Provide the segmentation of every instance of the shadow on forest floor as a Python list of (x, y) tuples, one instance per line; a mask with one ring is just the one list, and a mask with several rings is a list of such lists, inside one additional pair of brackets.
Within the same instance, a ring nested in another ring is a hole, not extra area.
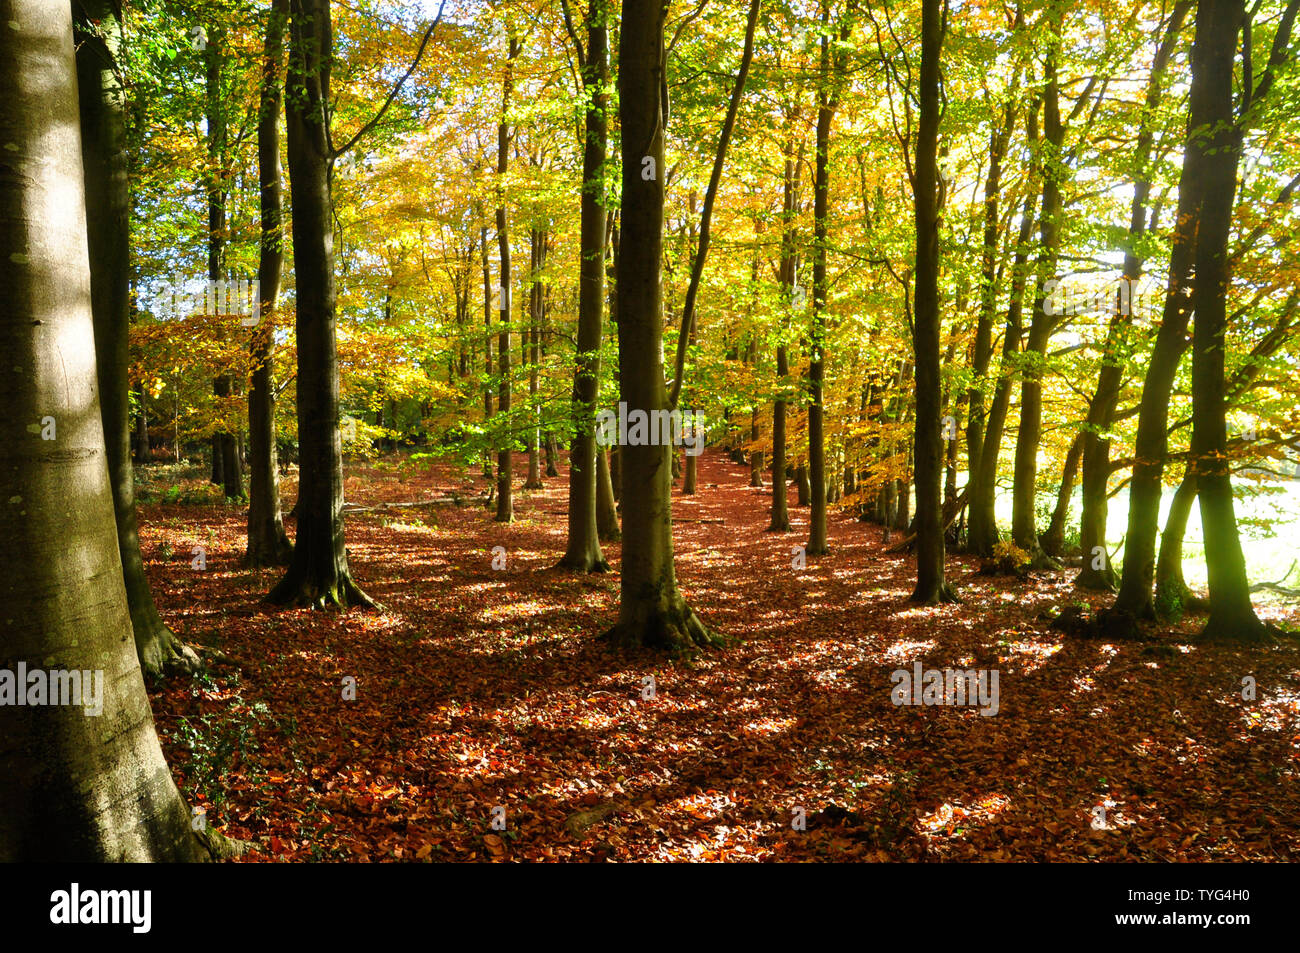
[[(807, 509), (791, 506), (792, 533), (765, 533), (770, 487), (749, 488), (748, 470), (711, 451), (700, 458), (698, 496), (674, 496), (678, 583), (709, 625), (741, 641), (688, 664), (612, 653), (594, 639), (617, 615), (618, 574), (578, 576), (551, 568), (564, 550), (567, 476), (547, 478), (543, 491), (516, 491), (516, 523), (502, 526), (477, 506), (377, 509), (346, 518), (353, 575), (385, 612), (272, 611), (258, 602), (279, 574), (241, 569), (245, 510), (227, 506), (143, 505), (141, 536), (147, 567), (163, 617), (187, 640), (219, 648), (239, 665), (193, 683), (174, 683), (152, 699), (169, 759), (185, 794), (224, 832), (262, 845), (244, 859), (680, 859), (1294, 860), (1300, 857), (1300, 657), (1295, 642), (1264, 649), (1188, 645), (1199, 619), (1168, 629), (1170, 646), (1066, 640), (1049, 627), (1048, 614), (1097, 596), (1072, 590), (1069, 571), (1035, 575), (1026, 583), (978, 575), (977, 559), (949, 557), (961, 604), (927, 608), (910, 606), (911, 560), (884, 552), (880, 529), (836, 512), (830, 518), (830, 554), (793, 570), (791, 548), (807, 541)], [(925, 667), (998, 671), (998, 712), (984, 718), (977, 707), (894, 705), (892, 672)], [(346, 465), (348, 502), (370, 506), (482, 489), (446, 467), (393, 467), (358, 461)], [(205, 546), (207, 569), (190, 567), (195, 545)], [(505, 547), (506, 569), (492, 569), (494, 546)], [(1254, 702), (1241, 698), (1246, 676), (1258, 686)], [(619, 546), (604, 547), (616, 569)]]

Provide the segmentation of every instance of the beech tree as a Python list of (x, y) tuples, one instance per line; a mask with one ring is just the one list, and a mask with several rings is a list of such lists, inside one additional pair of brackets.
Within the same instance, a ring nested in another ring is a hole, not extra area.
[(940, 335), (941, 321), (938, 291), (939, 251), (937, 192), (938, 184), (937, 152), (940, 116), (940, 62), (945, 26), (941, 0), (923, 0), (921, 32), (922, 55), (919, 74), (919, 109), (914, 186), (916, 252), (914, 328), (913, 332), (916, 384), (915, 462), (917, 583), (910, 599), (927, 605), (956, 599), (944, 576), (945, 547), (941, 495), (942, 463), (940, 369)]
[(295, 546), (286, 574), (266, 598), (275, 604), (322, 607), (326, 605), (371, 607), (375, 605), (352, 579), (345, 547), (338, 372), (331, 176), (331, 162), (337, 155), (330, 145), (328, 114), (332, 27), (328, 0), (291, 0), (290, 47), (286, 97), (288, 163), (293, 211), (294, 262), (297, 280), (296, 336), (298, 349), (297, 404), (299, 423), (300, 479)]
[[(631, 412), (669, 411), (662, 353), (662, 286), (664, 182), (664, 134), (669, 112), (665, 94), (664, 6), (657, 0), (625, 0), (620, 34), (618, 83), (622, 165), (621, 236), (617, 273), (617, 320), (620, 367), (620, 396)], [(674, 567), (671, 510), (671, 446), (657, 441), (619, 447), (622, 471), (623, 541), (618, 622), (602, 636), (615, 645), (690, 651), (718, 643), (718, 639), (687, 604), (677, 586)]]
[[(0, 344), (13, 368), (0, 381), (4, 439), (0, 443), (7, 503), (0, 519), (7, 543), (0, 551), (10, 610), (3, 637), (4, 655), (12, 665), (83, 675), (81, 703), (0, 707), (0, 861), (194, 861), (209, 857), (165, 763), (153, 723), (132, 633), (96, 371), (91, 285), (71, 5), (32, 0), (6, 3), (0, 41), (0, 73), (8, 92), (0, 106), (0, 133), (7, 145), (0, 182), (0, 251), (8, 264), (0, 275), (0, 293), (7, 304), (0, 319)], [(91, 82), (86, 105), (115, 106), (121, 98), (111, 78)], [(87, 51), (86, 78), (107, 67), (103, 48)], [(112, 10), (111, 6), (86, 4), (77, 11), (84, 25)], [(95, 135), (113, 134), (112, 108), (95, 115)], [(88, 705), (92, 684), (98, 684), (97, 716)]]
[(276, 392), (274, 373), (275, 321), (284, 258), (279, 133), (283, 77), (283, 36), (290, 0), (274, 0), (267, 19), (258, 120), (258, 164), (260, 203), (260, 236), (258, 278), (261, 308), (250, 346), (253, 365), (249, 393), (249, 454), (250, 460), (248, 537), (245, 561), (251, 567), (287, 564), (292, 550), (281, 516), (275, 422)]
[(121, 559), (136, 650), (145, 676), (151, 680), (172, 672), (193, 672), (200, 666), (197, 656), (165, 625), (157, 609), (144, 571), (139, 539), (130, 448), (128, 377), (128, 334), (131, 306), (129, 280), (129, 197), (125, 147), (126, 94), (120, 83), (120, 65), (114, 52), (120, 43), (120, 9), (109, 0), (79, 0), (75, 8), (76, 57), (86, 202), (92, 315), (98, 372), (99, 399)]
[(580, 227), (579, 301), (572, 408), (573, 434), (570, 453), (567, 549), (559, 565), (587, 573), (608, 571), (597, 534), (597, 453), (604, 461), (604, 450), (595, 444), (595, 417), (600, 381), (600, 345), (603, 332), (606, 229), (605, 168), (608, 141), (608, 6), (606, 0), (590, 0), (586, 16), (587, 38), (585, 45), (576, 32), (567, 1), (563, 4), (565, 23), (577, 55), (585, 100)]

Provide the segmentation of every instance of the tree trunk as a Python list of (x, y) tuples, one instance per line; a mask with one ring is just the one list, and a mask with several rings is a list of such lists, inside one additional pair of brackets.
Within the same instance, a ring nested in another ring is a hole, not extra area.
[(1178, 187), (1179, 197), (1172, 242), (1163, 314), (1145, 376), (1141, 396), (1132, 475), (1129, 490), (1129, 506), (1122, 576), (1116, 601), (1105, 619), (1129, 629), (1134, 620), (1156, 617), (1152, 591), (1163, 474), (1167, 452), (1167, 419), (1171, 390), (1183, 352), (1189, 344), (1186, 335), (1192, 304), (1190, 276), (1205, 185), (1202, 169), (1206, 161), (1198, 142), (1206, 137), (1206, 115), (1193, 109), (1189, 118), (1186, 148)]
[(545, 455), (545, 472), (547, 477), (556, 477), (559, 475), (557, 467), (557, 460), (558, 450), (556, 438), (553, 431), (547, 430), (544, 434), (544, 439), (543, 443)]
[(1127, 332), (1132, 323), (1133, 296), (1131, 292), (1142, 272), (1143, 258), (1137, 249), (1146, 230), (1146, 209), (1151, 187), (1150, 159), (1154, 136), (1154, 121), (1162, 93), (1164, 76), (1186, 14), (1192, 5), (1191, 0), (1179, 0), (1171, 12), (1164, 36), (1154, 58), (1136, 147), (1134, 189), (1122, 276), (1127, 288), (1120, 290), (1115, 313), (1110, 321), (1097, 388), (1090, 403), (1084, 434), (1082, 481), (1081, 549), (1084, 557), (1075, 585), (1082, 588), (1107, 591), (1115, 589), (1115, 576), (1106, 539), (1110, 440), (1109, 435), (1125, 374), (1124, 346)]
[[(1002, 438), (1009, 407), (1022, 335), (1023, 298), (1027, 279), (1028, 244), (1035, 215), (1037, 196), (1031, 183), (1021, 219), (1012, 266), (1012, 283), (999, 374), (987, 415), (987, 426), (971, 481), (967, 546), (972, 554), (990, 557), (1000, 538), (995, 513), (996, 485)], [(1030, 106), (1027, 124), (1027, 140), (1032, 145), (1037, 139), (1037, 103)]]
[(945, 547), (941, 492), (943, 461), (940, 348), (941, 322), (938, 291), (939, 253), (937, 194), (938, 177), (937, 164), (940, 64), (943, 30), (941, 0), (922, 0), (921, 55), (919, 82), (919, 124), (916, 149), (914, 190), (916, 242), (914, 344), (916, 416), (914, 434), (917, 582), (909, 600), (927, 605), (956, 600), (944, 577)]
[(594, 435), (596, 404), (599, 397), (600, 359), (605, 293), (606, 197), (604, 173), (608, 136), (607, 112), (609, 95), (607, 0), (590, 0), (587, 17), (587, 42), (582, 67), (584, 91), (589, 98), (586, 110), (580, 221), (579, 306), (572, 408), (574, 430), (570, 454), (568, 528), (568, 545), (559, 565), (584, 572), (603, 571), (610, 569), (600, 548), (597, 520), (597, 455), (601, 457), (609, 494), (607, 519), (617, 534), (613, 487), (609, 477), (609, 464), (603, 450), (597, 448)]
[(373, 603), (351, 578), (345, 545), (337, 351), (332, 202), (329, 146), (320, 119), (325, 103), (330, 101), (329, 66), (333, 48), (329, 0), (291, 0), (292, 22), (286, 105), (287, 151), (293, 213), (292, 224), (297, 294), (296, 325), (298, 366), (296, 384), (300, 456), (297, 532), (293, 554), (285, 576), (266, 598), (274, 604), (319, 607), (328, 605), (374, 607)]
[[(984, 442), (985, 414), (985, 390), (993, 346), (992, 329), (997, 300), (997, 267), (1000, 224), (999, 205), (1003, 159), (1015, 124), (1015, 103), (1009, 101), (1004, 108), (1003, 122), (990, 134), (989, 151), (989, 167), (984, 188), (984, 224), (980, 284), (980, 302), (972, 353), (971, 376), (972, 384), (968, 391), (968, 417), (966, 431), (968, 467), (968, 484), (973, 491)], [(1018, 13), (1017, 26), (1021, 23)]]
[[(129, 453), (128, 391), (129, 267), (129, 198), (125, 148), (125, 92), (117, 80), (117, 55), (122, 30), (111, 2), (102, 0), (83, 4), (84, 16), (100, 23), (97, 30), (78, 20), (76, 65), (80, 96), (81, 154), (79, 166), (84, 165), (84, 195), (91, 197), (85, 206), (90, 269), (90, 294), (102, 430), (117, 531), (117, 540), (134, 642), (142, 671), (149, 681), (174, 672), (188, 673), (199, 670), (199, 660), (164, 623), (156, 607), (143, 566), (134, 499), (134, 476)], [(49, 18), (42, 18), (41, 26), (50, 27)]]
[(245, 565), (254, 568), (288, 564), (293, 548), (284, 529), (279, 499), (277, 442), (275, 429), (274, 320), (279, 293), (283, 262), (283, 241), (279, 130), (283, 75), (283, 31), (288, 13), (289, 0), (274, 0), (269, 16), (264, 51), (258, 127), (258, 155), (261, 232), (258, 274), (260, 310), (250, 345), (252, 368), (249, 395), (250, 498)]
[(617, 502), (621, 499), (622, 473), (622, 457), (617, 444), (609, 449), (607, 463), (611, 479), (611, 489), (612, 499)]
[(596, 454), (597, 485), (596, 490), (596, 527), (598, 539), (608, 541), (615, 541), (621, 539), (621, 533), (609, 459), (605, 451), (598, 448)]
[[(70, 4), (15, 0), (5, 6), (5, 28), (0, 36), (0, 73), (8, 82), (0, 113), (6, 173), (0, 180), (0, 249), (7, 266), (0, 273), (0, 349), (21, 372), (5, 374), (0, 389), (5, 437), (0, 443), (7, 503), (0, 518), (0, 571), (6, 581), (5, 657), (12, 668), (22, 665), (48, 672), (83, 672), (95, 687), (75, 703), (4, 711), (0, 745), (0, 862), (194, 861), (206, 857), (157, 739), (132, 635), (97, 383), (76, 71)], [(86, 104), (107, 107), (92, 126), (96, 140), (116, 125), (122, 97), (100, 47), (84, 37), (85, 66)], [(114, 30), (109, 4), (86, 3), (81, 9), (108, 31)], [(103, 226), (126, 213), (119, 208), (100, 219)], [(121, 204), (115, 201), (103, 193), (105, 211)]]
[(525, 489), (539, 489), (544, 486), (541, 479), (540, 450), (541, 437), (538, 399), (539, 385), (540, 331), (544, 316), (545, 290), (541, 275), (545, 266), (548, 237), (544, 229), (533, 228), (530, 234), (531, 258), (531, 277), (529, 301), (529, 326), (524, 342), (523, 350), (529, 373), (529, 397), (527, 423), (527, 449), (528, 475), (524, 485)]
[(1057, 499), (1049, 525), (1040, 538), (1040, 544), (1044, 552), (1051, 557), (1061, 557), (1064, 544), (1064, 535), (1080, 461), (1084, 450), (1085, 434), (1079, 434), (1070, 445), (1064, 462)]
[[(776, 349), (777, 395), (773, 403), (772, 494), (770, 531), (787, 532), (791, 530), (788, 511), (787, 436), (787, 412), (786, 389), (789, 376), (788, 349), (782, 338)], [(800, 185), (801, 163), (795, 160), (793, 136), (787, 138), (784, 158), (781, 256), (778, 274), (782, 301), (791, 312), (797, 311), (794, 299), (798, 270), (797, 231), (795, 227), (797, 195)]]
[(1031, 554), (1040, 566), (1044, 562), (1036, 525), (1037, 459), (1041, 437), (1042, 379), (1048, 343), (1058, 320), (1047, 312), (1045, 287), (1056, 271), (1063, 204), (1060, 188), (1063, 171), (1064, 128), (1059, 111), (1057, 66), (1064, 8), (1059, 6), (1048, 27), (1043, 106), (1042, 205), (1036, 291), (1021, 373), (1020, 416), (1014, 458), (1012, 537), (1018, 547)]
[[(492, 379), (494, 368), (492, 349), (492, 334), (493, 316), (492, 299), (493, 295), (489, 259), (487, 226), (483, 225), (480, 229), (481, 268), (484, 304), (484, 348), (485, 356), (483, 397), (484, 401), (484, 428), (490, 427), (493, 409)], [(483, 460), (483, 476), (490, 482), (493, 477), (493, 465), (490, 451), (485, 450)]]
[(811, 491), (808, 473), (808, 469), (806, 464), (802, 464), (796, 468), (796, 474), (797, 506), (809, 506), (811, 497)]
[(697, 457), (688, 453), (685, 456), (685, 462), (682, 492), (685, 495), (695, 495), (697, 488)]
[(1175, 621), (1188, 609), (1200, 603), (1186, 584), (1183, 572), (1183, 547), (1188, 519), (1197, 495), (1196, 469), (1189, 465), (1171, 502), (1164, 529), (1161, 535), (1156, 577), (1155, 607), (1158, 617)]
[[(206, 67), (206, 115), (208, 130), (208, 151), (211, 167), (207, 189), (208, 217), (208, 278), (210, 282), (222, 282), (226, 233), (226, 186), (224, 182), (227, 140), (225, 119), (222, 107), (221, 64), (224, 53), (224, 30), (215, 26), (210, 30), (204, 52)], [(220, 419), (213, 443), (213, 477), (215, 483), (219, 474), (224, 496), (228, 499), (243, 499), (242, 472), (233, 433), (229, 428), (226, 399), (232, 395), (232, 380), (229, 373), (221, 373), (214, 381), (215, 407)], [(229, 329), (223, 327), (219, 333), (224, 336)], [(218, 294), (213, 296), (219, 301), (222, 296)]]
[[(660, 0), (625, 0), (620, 35), (618, 91), (622, 136), (622, 245), (618, 260), (617, 292), (621, 398), (630, 412), (668, 411), (661, 340), (664, 173), (664, 127), (667, 120), (664, 26), (666, 12)], [(686, 603), (678, 589), (674, 573), (669, 458), (672, 447), (660, 442), (623, 446), (623, 543), (619, 620), (603, 637), (617, 645), (687, 651), (716, 643), (716, 639)]]
[[(223, 452), (220, 440), (220, 435), (214, 433), (210, 440), (211, 460), (210, 483), (217, 486), (223, 486)], [(214, 381), (214, 394), (215, 392), (215, 379)]]
[(1224, 351), (1227, 326), (1226, 295), (1231, 278), (1228, 250), (1242, 137), (1233, 115), (1233, 77), (1237, 38), (1245, 19), (1245, 0), (1202, 0), (1198, 6), (1196, 38), (1192, 56), (1192, 110), (1201, 114), (1211, 134), (1197, 145), (1204, 149), (1204, 183), (1194, 265), (1192, 371), (1193, 407), (1192, 464), (1195, 468), (1204, 539), (1210, 607), (1209, 618), (1200, 636), (1204, 639), (1229, 639), (1237, 641), (1264, 641), (1270, 638), (1252, 606), (1244, 558), (1235, 517), (1226, 440)]
[(133, 449), (132, 453), (134, 461), (141, 464), (145, 464), (151, 462), (151, 453), (145, 388), (142, 384), (137, 387), (136, 394), (136, 406), (137, 410), (134, 422)]
[(498, 437), (497, 472), (497, 506), (494, 521), (510, 523), (513, 519), (512, 474), (513, 430), (510, 419), (511, 402), (510, 355), (511, 275), (511, 261), (505, 193), (505, 177), (508, 171), (508, 151), (510, 140), (508, 116), (513, 85), (513, 67), (520, 50), (520, 42), (513, 32), (509, 38), (509, 48), (503, 84), (502, 110), (498, 127), (497, 196), (496, 221), (500, 267), (498, 357), (498, 409), (501, 420)]
[[(825, 327), (828, 285), (826, 263), (828, 230), (829, 166), (829, 146), (832, 123), (837, 104), (830, 88), (832, 68), (831, 35), (823, 35), (820, 66), (819, 101), (816, 130), (814, 201), (814, 234), (812, 272), (813, 311), (810, 335), (810, 358), (807, 376), (809, 399), (807, 418), (808, 438), (808, 480), (810, 492), (809, 538), (805, 552), (808, 557), (828, 554), (827, 528), (823, 399)], [(823, 10), (823, 27), (828, 18)]]

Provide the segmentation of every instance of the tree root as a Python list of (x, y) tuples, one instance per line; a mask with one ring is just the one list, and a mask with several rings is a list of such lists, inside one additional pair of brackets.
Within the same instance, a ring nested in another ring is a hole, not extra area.
[(566, 555), (556, 564), (556, 568), (581, 573), (606, 573), (612, 571), (609, 563), (602, 558), (597, 560), (587, 554), (580, 557), (571, 557)]
[(334, 585), (329, 587), (313, 584), (306, 580), (287, 576), (265, 597), (264, 602), (283, 607), (323, 609), (331, 607), (342, 609), (358, 608), (369, 610), (382, 610), (383, 606), (373, 600), (356, 585), (349, 574), (342, 574)]
[(190, 676), (197, 674), (203, 669), (203, 664), (195, 651), (163, 624), (145, 640), (143, 645), (137, 643), (137, 650), (140, 654), (141, 669), (147, 683), (155, 683), (165, 678), (179, 675)]
[(206, 828), (194, 833), (195, 838), (199, 841), (202, 851), (207, 855), (206, 859), (216, 862), (240, 857), (256, 846), (252, 843), (228, 837), (214, 830)]
[(680, 609), (672, 613), (655, 615), (635, 624), (621, 622), (602, 633), (598, 638), (621, 650), (648, 649), (663, 651), (676, 656), (691, 657), (706, 649), (722, 647), (730, 643), (726, 637), (709, 629), (692, 609), (683, 604)]

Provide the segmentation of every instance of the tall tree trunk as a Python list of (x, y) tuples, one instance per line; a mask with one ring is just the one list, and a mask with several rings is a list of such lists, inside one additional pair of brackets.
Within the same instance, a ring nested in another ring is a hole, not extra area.
[(944, 27), (941, 0), (922, 0), (921, 53), (919, 84), (919, 124), (916, 149), (914, 190), (916, 241), (914, 344), (916, 418), (914, 435), (917, 581), (910, 601), (931, 605), (956, 599), (944, 576), (945, 547), (941, 487), (943, 462), (940, 348), (941, 321), (938, 292), (939, 250), (937, 194), (938, 179), (937, 164), (940, 64)]
[(1015, 102), (1008, 102), (1004, 108), (1003, 122), (990, 133), (989, 152), (989, 167), (984, 188), (984, 224), (981, 260), (980, 299), (971, 363), (971, 386), (968, 391), (968, 417), (966, 431), (968, 467), (968, 483), (973, 491), (984, 442), (985, 414), (985, 390), (993, 343), (992, 330), (997, 300), (997, 268), (1000, 225), (999, 208), (1003, 159), (1015, 124)]
[(1191, 110), (1178, 190), (1179, 198), (1175, 220), (1162, 318), (1146, 370), (1141, 396), (1132, 474), (1122, 576), (1116, 602), (1102, 620), (1134, 635), (1133, 620), (1154, 618), (1153, 583), (1163, 473), (1167, 454), (1167, 418), (1171, 391), (1181, 358), (1189, 343), (1186, 334), (1192, 308), (1192, 284), (1190, 280), (1205, 184), (1203, 169), (1205, 159), (1200, 142), (1209, 135), (1203, 111)]
[(682, 491), (683, 495), (694, 495), (697, 490), (697, 459), (695, 455), (687, 454), (686, 453)]
[(513, 430), (510, 419), (511, 402), (510, 355), (511, 338), (510, 325), (512, 290), (511, 261), (507, 213), (505, 202), (505, 177), (508, 171), (510, 135), (508, 115), (513, 87), (513, 68), (520, 49), (520, 41), (511, 32), (503, 88), (502, 107), (498, 131), (497, 191), (496, 223), (500, 266), (498, 357), (498, 409), (501, 419), (498, 437), (497, 470), (497, 506), (494, 521), (507, 523), (513, 521), (512, 470)]
[[(823, 389), (824, 377), (825, 317), (828, 289), (826, 259), (828, 238), (829, 190), (829, 148), (832, 123), (837, 104), (836, 97), (832, 90), (832, 64), (831, 35), (822, 36), (816, 134), (814, 197), (814, 236), (812, 269), (813, 311), (810, 334), (810, 359), (807, 374), (809, 401), (807, 420), (808, 434), (808, 477), (810, 492), (809, 540), (806, 546), (806, 556), (816, 556), (828, 554), (827, 531)], [(823, 7), (823, 27), (828, 21), (828, 11)]]
[(274, 0), (269, 14), (264, 49), (258, 128), (258, 155), (261, 232), (258, 274), (260, 310), (250, 345), (252, 367), (249, 394), (250, 501), (245, 564), (253, 568), (287, 564), (292, 551), (281, 517), (278, 480), (278, 460), (275, 427), (274, 318), (279, 294), (283, 262), (283, 240), (279, 134), (283, 73), (283, 33), (288, 14), (289, 0)]
[[(208, 216), (208, 278), (210, 282), (222, 282), (226, 233), (226, 188), (224, 168), (227, 148), (227, 133), (222, 98), (220, 67), (224, 53), (224, 29), (214, 25), (208, 32), (208, 39), (204, 50), (206, 70), (206, 116), (208, 127), (208, 150), (211, 167), (207, 190)], [(217, 413), (223, 417), (214, 435), (213, 450), (214, 455), (213, 478), (216, 483), (218, 472), (226, 499), (242, 499), (244, 495), (242, 484), (242, 470), (233, 433), (226, 412), (228, 399), (232, 394), (232, 379), (230, 373), (222, 373), (213, 381)], [(208, 296), (210, 300), (221, 300), (224, 296), (218, 293)], [(219, 333), (223, 338), (230, 329), (223, 327)]]
[(146, 392), (142, 383), (136, 387), (135, 396), (136, 413), (134, 420), (134, 432), (132, 442), (132, 456), (134, 461), (141, 464), (149, 463), (151, 459), (151, 454), (146, 396)]
[[(972, 554), (990, 557), (1000, 538), (995, 515), (996, 484), (1002, 438), (1010, 403), (1022, 335), (1022, 321), (1024, 294), (1027, 279), (1028, 247), (1038, 199), (1037, 192), (1031, 182), (1019, 228), (1012, 265), (1012, 282), (998, 378), (988, 412), (985, 434), (970, 483), (969, 506), (968, 549)], [(1037, 101), (1030, 105), (1027, 123), (1027, 140), (1032, 145), (1037, 140)]]
[(1201, 114), (1209, 127), (1208, 141), (1196, 144), (1204, 149), (1204, 183), (1194, 265), (1192, 371), (1193, 406), (1192, 463), (1195, 467), (1206, 557), (1210, 610), (1201, 638), (1261, 642), (1269, 639), (1266, 629), (1254, 612), (1233, 505), (1229, 458), (1226, 453), (1225, 380), (1226, 294), (1231, 278), (1228, 250), (1242, 137), (1233, 115), (1233, 77), (1237, 38), (1245, 19), (1245, 0), (1200, 0), (1192, 59), (1192, 112)]
[[(787, 405), (785, 389), (789, 375), (788, 350), (783, 337), (776, 349), (777, 395), (773, 403), (772, 496), (769, 531), (789, 532), (791, 528), (788, 513), (787, 436)], [(783, 174), (782, 242), (779, 275), (782, 302), (793, 310), (798, 261), (797, 257), (795, 221), (800, 166), (794, 159), (793, 138), (787, 138)]]
[[(102, 710), (88, 718), (96, 701), (4, 710), (0, 732), (0, 862), (193, 861), (206, 856), (159, 745), (132, 636), (97, 383), (77, 83), (70, 5), (36, 0), (13, 0), (5, 4), (5, 29), (0, 32), (0, 75), (6, 82), (0, 125), (6, 148), (0, 187), (0, 251), (7, 265), (0, 273), (0, 349), (22, 373), (6, 373), (0, 381), (4, 436), (0, 444), (6, 505), (0, 517), (0, 569), (6, 582), (5, 656), (10, 666), (26, 665), (49, 672), (84, 671)], [(93, 44), (83, 68), (87, 106), (100, 105), (94, 128), (98, 140), (120, 120), (121, 96), (100, 44)], [(93, 19), (112, 32), (109, 2), (82, 5), (83, 27)], [(101, 226), (125, 214), (120, 210), (101, 219)]]
[(542, 489), (540, 458), (541, 437), (538, 399), (539, 383), (540, 334), (545, 302), (545, 286), (542, 280), (542, 273), (545, 266), (548, 237), (545, 228), (533, 228), (530, 233), (531, 259), (531, 278), (529, 300), (529, 324), (527, 332), (523, 337), (523, 353), (529, 373), (529, 393), (527, 423), (527, 450), (528, 474), (524, 485), (525, 489)]
[(1040, 236), (1036, 291), (1021, 373), (1020, 415), (1014, 457), (1012, 539), (1019, 548), (1031, 554), (1038, 566), (1055, 565), (1046, 559), (1039, 544), (1036, 523), (1037, 459), (1041, 437), (1042, 397), (1042, 377), (1049, 340), (1059, 320), (1047, 312), (1045, 287), (1055, 273), (1059, 251), (1060, 229), (1063, 206), (1060, 187), (1063, 174), (1064, 126), (1060, 117), (1057, 64), (1060, 47), (1064, 7), (1059, 5), (1047, 28), (1048, 32), (1043, 100), (1042, 197)]
[(117, 532), (117, 540), (134, 642), (142, 671), (150, 681), (173, 672), (190, 673), (200, 668), (197, 656), (165, 625), (155, 605), (143, 567), (134, 497), (134, 476), (129, 453), (128, 390), (128, 334), (131, 305), (129, 291), (129, 200), (125, 145), (125, 92), (119, 83), (117, 55), (121, 40), (119, 12), (111, 0), (84, 0), (76, 24), (77, 51), (76, 65), (80, 96), (81, 143), (86, 216), (94, 342), (98, 371), (99, 405)]
[(1108, 513), (1110, 429), (1121, 390), (1125, 368), (1124, 352), (1127, 333), (1132, 323), (1133, 290), (1144, 266), (1138, 247), (1146, 230), (1146, 210), (1151, 187), (1150, 159), (1153, 145), (1155, 117), (1162, 93), (1164, 76), (1192, 0), (1179, 0), (1171, 12), (1164, 36), (1154, 58), (1135, 151), (1134, 189), (1122, 276), (1126, 286), (1117, 297), (1117, 306), (1109, 324), (1097, 387), (1090, 404), (1083, 434), (1082, 511), (1080, 526), (1081, 548), (1084, 558), (1075, 585), (1085, 589), (1114, 590), (1115, 576), (1105, 535)]
[[(750, 454), (750, 487), (763, 487), (762, 476), (764, 466), (764, 453), (757, 445), (760, 438), (759, 409), (757, 401), (751, 411), (750, 434), (750, 440), (752, 447)], [(750, 343), (749, 354), (749, 363), (756, 373), (758, 363), (757, 339), (753, 338)], [(758, 270), (756, 261), (754, 271), (754, 284), (756, 290), (758, 283)], [(694, 457), (689, 458), (693, 461)]]
[(606, 190), (604, 169), (608, 145), (609, 68), (608, 63), (608, 0), (589, 0), (587, 15), (587, 40), (580, 64), (586, 102), (580, 220), (579, 302), (574, 381), (571, 402), (573, 433), (570, 450), (568, 528), (567, 549), (559, 565), (582, 572), (603, 572), (609, 569), (598, 540), (606, 537), (597, 524), (597, 455), (609, 482), (604, 531), (618, 532), (613, 483), (609, 478), (609, 463), (603, 448), (597, 448), (594, 431), (601, 370), (600, 351), (603, 332), (607, 230)]
[(374, 607), (373, 601), (352, 581), (345, 545), (339, 398), (330, 152), (320, 119), (330, 98), (329, 67), (333, 47), (329, 0), (291, 0), (291, 38), (286, 101), (288, 166), (293, 211), (292, 226), (297, 294), (296, 329), (298, 362), (296, 384), (300, 456), (300, 475), (296, 543), (286, 575), (266, 598), (275, 604), (320, 607), (327, 605)]
[[(618, 260), (617, 299), (621, 397), (630, 412), (668, 411), (661, 340), (664, 173), (664, 127), (667, 121), (664, 27), (666, 12), (660, 0), (625, 0), (620, 38), (618, 82), (622, 157), (622, 245)], [(603, 637), (620, 646), (645, 646), (683, 652), (717, 641), (686, 603), (678, 589), (674, 572), (669, 457), (672, 447), (660, 442), (623, 446), (623, 543), (619, 620)]]
[[(494, 364), (492, 351), (493, 337), (492, 333), (493, 317), (492, 301), (493, 297), (488, 245), (488, 228), (484, 224), (480, 230), (481, 271), (482, 277), (484, 318), (484, 352), (485, 358), (483, 395), (484, 403), (484, 422), (485, 428), (489, 427), (493, 413), (492, 379), (494, 371)], [(493, 465), (490, 450), (484, 450), (483, 469), (484, 478), (491, 482), (493, 475)]]

